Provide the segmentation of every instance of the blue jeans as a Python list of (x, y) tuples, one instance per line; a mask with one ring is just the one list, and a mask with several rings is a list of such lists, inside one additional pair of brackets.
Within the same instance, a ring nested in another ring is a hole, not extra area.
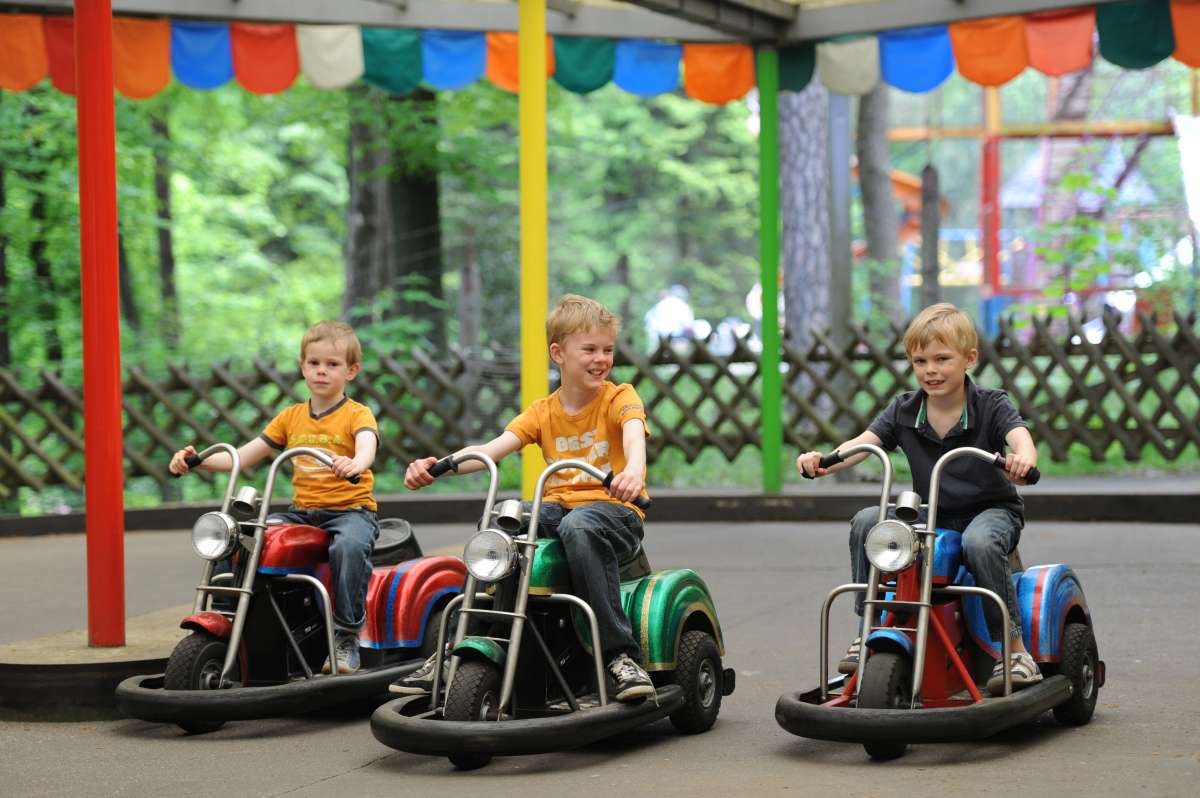
[(333, 614), (335, 627), (341, 631), (356, 632), (364, 626), (366, 620), (365, 601), (373, 566), (370, 559), (379, 530), (376, 513), (362, 508), (343, 510), (310, 509), (304, 510), (291, 507), (288, 511), (271, 513), (267, 523), (296, 523), (319, 527), (330, 534), (329, 555), (333, 593)]
[[(938, 527), (961, 532), (964, 564), (973, 577), (977, 586), (993, 591), (1007, 603), (1010, 619), (1010, 637), (1015, 638), (1021, 634), (1021, 614), (1010, 575), (1008, 556), (1018, 544), (1023, 523), (1017, 514), (1003, 508), (989, 508), (972, 517), (962, 518), (943, 517), (939, 514)], [(852, 580), (859, 583), (867, 582), (869, 566), (864, 549), (865, 536), (879, 519), (878, 505), (858, 511), (851, 522), (850, 545)], [(1001, 625), (1000, 613), (991, 600), (983, 600), (982, 604), (993, 639), (1001, 639), (997, 632)], [(855, 613), (862, 616), (864, 595), (858, 592), (855, 596)], [(919, 521), (924, 521), (926, 511), (922, 508)], [(889, 511), (889, 518), (895, 518), (894, 511)]]
[[(615, 502), (600, 501), (569, 509), (558, 503), (543, 503), (539, 514), (538, 537), (558, 538), (563, 543), (574, 593), (591, 607), (596, 617), (603, 655), (606, 662), (622, 653), (628, 654), (635, 662), (641, 662), (641, 650), (632, 633), (631, 624), (622, 607), (620, 592), (619, 566), (637, 552), (644, 535), (642, 520), (631, 508)], [(530, 512), (532, 502), (522, 502), (523, 511)]]

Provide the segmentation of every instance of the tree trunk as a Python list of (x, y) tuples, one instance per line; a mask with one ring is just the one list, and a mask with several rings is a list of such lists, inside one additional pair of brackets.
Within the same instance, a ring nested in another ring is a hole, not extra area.
[(940, 193), (938, 172), (932, 164), (927, 164), (922, 171), (921, 216), (921, 259), (922, 281), (920, 296), (923, 308), (940, 302), (939, 270), (940, 212)]
[[(375, 320), (374, 300), (384, 287), (384, 276), (387, 272), (388, 244), (392, 240), (390, 210), (387, 206), (386, 180), (384, 174), (386, 163), (386, 149), (377, 143), (371, 120), (361, 115), (351, 121), (347, 165), (349, 185), (346, 274), (342, 316), (355, 325), (366, 324)], [(369, 90), (365, 87), (358, 87), (352, 91), (364, 96)]]
[(157, 139), (154, 148), (154, 187), (156, 203), (157, 235), (160, 287), (162, 302), (160, 321), (160, 333), (173, 352), (177, 349), (181, 333), (181, 329), (176, 282), (176, 271), (173, 247), (171, 187), (170, 132), (168, 120), (165, 110), (161, 115), (154, 116), (151, 124)]
[(881, 83), (873, 90), (859, 99), (857, 135), (857, 151), (860, 188), (868, 257), (875, 262), (869, 277), (870, 302), (873, 310), (888, 319), (899, 323), (904, 315), (900, 303), (900, 272), (898, 258), (897, 210), (893, 194), (888, 138), (889, 118), (889, 88)]
[[(9, 330), (12, 323), (9, 298), (7, 258), (7, 252), (8, 240), (6, 235), (0, 230), (0, 368), (8, 368), (12, 365), (10, 335)], [(0, 161), (0, 214), (4, 211), (6, 205), (5, 174), (3, 165)]]
[(63, 360), (63, 348), (61, 338), (57, 329), (58, 316), (52, 266), (46, 254), (48, 244), (45, 237), (47, 225), (47, 196), (44, 190), (45, 172), (37, 172), (29, 176), (30, 188), (35, 194), (30, 210), (33, 234), (29, 249), (29, 256), (34, 268), (35, 280), (38, 286), (37, 310), (46, 348), (47, 363), (58, 365)]
[(826, 330), (830, 325), (830, 272), (828, 172), (828, 107), (827, 90), (817, 81), (811, 81), (803, 91), (797, 93), (785, 92), (780, 95), (779, 107), (782, 237), (781, 256), (784, 281), (785, 327), (791, 346), (806, 347), (812, 342), (811, 328)]
[(468, 226), (464, 231), (465, 241), (464, 259), (461, 269), (458, 302), (459, 344), (468, 357), (475, 353), (480, 344), (482, 320), (482, 288), (476, 241), (476, 233), (473, 227)]
[(119, 298), (121, 313), (131, 331), (136, 333), (140, 331), (141, 321), (132, 282), (132, 278), (127, 255), (124, 236), (118, 223), (118, 276)]

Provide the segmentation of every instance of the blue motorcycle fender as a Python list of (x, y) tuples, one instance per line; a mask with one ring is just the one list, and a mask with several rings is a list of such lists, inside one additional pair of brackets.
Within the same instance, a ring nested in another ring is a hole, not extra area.
[[(1058, 662), (1062, 654), (1062, 632), (1068, 622), (1076, 621), (1091, 625), (1090, 613), (1080, 581), (1071, 568), (1063, 564), (1032, 566), (1023, 572), (1012, 575), (1013, 584), (1020, 610), (1022, 636), (1026, 647), (1037, 662)], [(969, 595), (963, 599), (964, 613), (970, 635), (981, 648), (994, 658), (1000, 658), (1000, 641), (991, 638), (983, 610), (983, 599)], [(961, 583), (969, 585), (975, 583), (968, 573)]]
[(867, 638), (867, 644), (873, 653), (889, 652), (900, 653), (913, 657), (913, 642), (905, 633), (892, 629), (885, 629), (874, 630)]

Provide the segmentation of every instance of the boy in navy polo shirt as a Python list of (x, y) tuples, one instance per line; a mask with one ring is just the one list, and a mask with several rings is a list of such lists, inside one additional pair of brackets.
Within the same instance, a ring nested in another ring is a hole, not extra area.
[[(1025, 422), (1003, 391), (978, 388), (966, 374), (978, 361), (976, 329), (970, 318), (951, 304), (943, 303), (926, 308), (910, 323), (903, 340), (919, 389), (898, 395), (863, 433), (841, 444), (838, 449), (871, 443), (889, 451), (901, 447), (911, 467), (914, 491), (927, 499), (933, 465), (946, 452), (966, 445), (1000, 453), (1008, 446), (1003, 472), (975, 458), (961, 458), (944, 468), (940, 485), (938, 526), (962, 532), (963, 558), (977, 585), (1003, 596), (1009, 609), (1013, 690), (1041, 681), (1042, 676), (1022, 641), (1020, 612), (1009, 573), (1008, 556), (1017, 545), (1024, 522), (1023, 503), (1013, 484), (1025, 484), (1024, 477), (1037, 464), (1037, 451)], [(850, 549), (853, 582), (865, 583), (869, 571), (863, 543), (867, 533), (878, 520), (878, 505), (859, 511), (851, 521)], [(821, 452), (809, 451), (797, 458), (796, 467), (806, 476), (819, 477), (857, 464), (868, 456), (861, 453), (827, 469), (818, 467)], [(856, 637), (839, 664), (839, 672), (852, 673), (857, 669), (862, 641)], [(998, 662), (987, 685), (992, 694), (1003, 693), (1003, 666)], [(985, 601), (985, 612), (992, 630), (999, 628), (999, 611)], [(864, 595), (857, 593), (854, 611), (862, 616)]]

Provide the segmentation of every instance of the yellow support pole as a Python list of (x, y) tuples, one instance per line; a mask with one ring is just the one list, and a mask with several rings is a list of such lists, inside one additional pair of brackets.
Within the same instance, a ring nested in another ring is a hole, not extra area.
[[(548, 306), (547, 179), (546, 84), (546, 5), (544, 0), (519, 0), (519, 116), (520, 250), (521, 376), (521, 400), (523, 408), (548, 394), (549, 361), (544, 329)], [(539, 448), (531, 445), (522, 452), (522, 495), (531, 497), (538, 477), (546, 465)]]

